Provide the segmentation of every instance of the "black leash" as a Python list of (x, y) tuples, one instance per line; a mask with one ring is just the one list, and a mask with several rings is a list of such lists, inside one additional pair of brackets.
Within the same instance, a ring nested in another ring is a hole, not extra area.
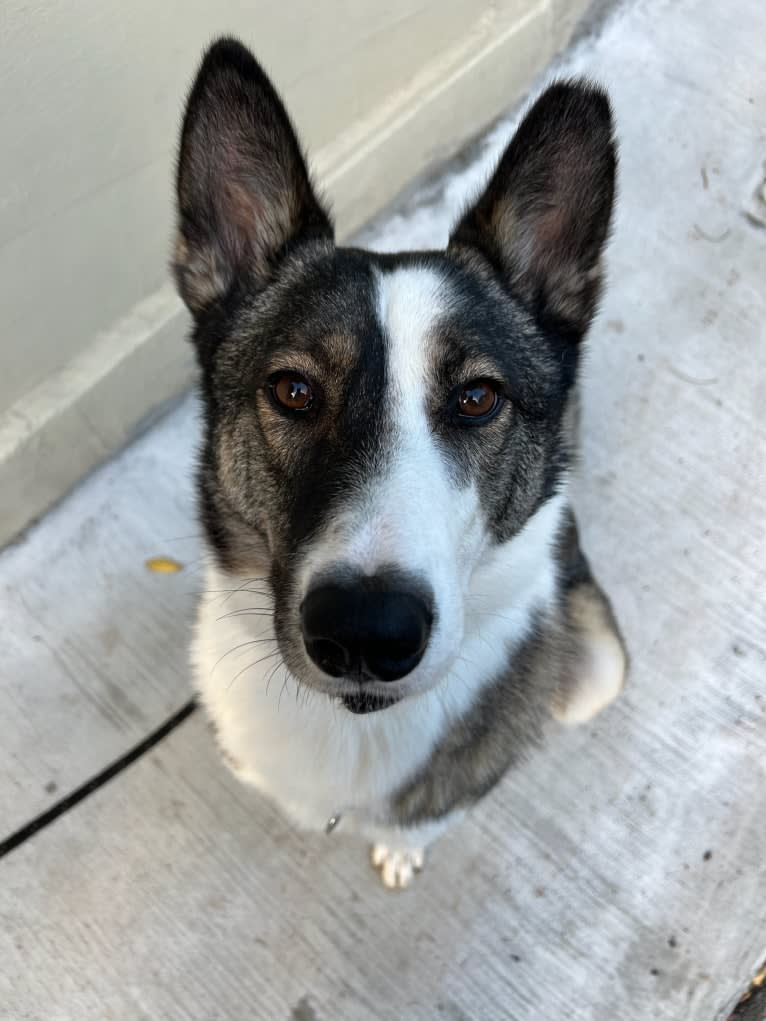
[(0, 859), (11, 852), (115, 777), (153, 747), (186, 720), (197, 708), (196, 700), (192, 699), (149, 735), (118, 759), (22, 827), (0, 842)]

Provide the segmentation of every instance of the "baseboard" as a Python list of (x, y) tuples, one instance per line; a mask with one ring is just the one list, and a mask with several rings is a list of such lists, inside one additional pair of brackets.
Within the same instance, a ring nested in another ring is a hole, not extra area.
[[(426, 167), (449, 157), (522, 96), (534, 78), (566, 42), (587, 0), (577, 0), (567, 5), (567, 18), (561, 18), (561, 0), (543, 0), (531, 8), (521, 3), (515, 14), (492, 7), (478, 18), (473, 30), (434, 60), (361, 121), (353, 124), (335, 141), (315, 155), (312, 165), (318, 183), (331, 199), (340, 238), (346, 238), (389, 203)], [(7, 542), (56, 502), (81, 478), (126, 443), (152, 412), (191, 386), (194, 376), (192, 351), (183, 338), (189, 322), (169, 284), (145, 300), (62, 371), (33, 390), (0, 417), (0, 544)]]
[(194, 380), (192, 348), (183, 338), (189, 321), (170, 284), (145, 300), (60, 372), (41, 383), (0, 417), (0, 542), (9, 541), (62, 497), (75, 483), (128, 442), (153, 412), (188, 389)]

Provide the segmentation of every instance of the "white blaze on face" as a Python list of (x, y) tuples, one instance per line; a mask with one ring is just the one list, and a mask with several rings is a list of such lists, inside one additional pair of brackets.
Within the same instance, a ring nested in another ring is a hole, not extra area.
[(412, 677), (430, 679), (452, 659), (461, 643), (463, 628), (463, 592), (465, 580), (487, 538), (475, 486), (459, 488), (451, 477), (446, 457), (437, 444), (428, 417), (427, 401), (433, 396), (434, 351), (438, 323), (450, 306), (448, 283), (432, 269), (414, 267), (378, 274), (377, 314), (386, 345), (387, 370), (386, 415), (388, 432), (382, 441), (388, 445), (382, 472), (361, 482), (354, 500), (334, 518), (309, 554), (301, 574), (301, 590), (304, 594), (316, 574), (341, 566), (370, 575), (383, 567), (395, 567), (421, 577), (433, 588), (436, 623), (426, 654)]

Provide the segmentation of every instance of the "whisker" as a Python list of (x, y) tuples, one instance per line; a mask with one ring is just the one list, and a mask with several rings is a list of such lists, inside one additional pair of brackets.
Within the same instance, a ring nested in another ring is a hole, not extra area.
[(254, 607), (252, 608), (242, 609), (229, 612), (216, 619), (219, 622), (231, 618), (245, 616), (256, 616), (274, 618), (274, 611), (266, 608), (258, 608)]
[(284, 665), (284, 661), (276, 663), (269, 673), (267, 679), (265, 688), (267, 696), (268, 694), (269, 688), (271, 681), (279, 669), (280, 667)]
[(228, 597), (224, 600), (224, 604), (233, 595), (237, 592), (242, 591), (252, 591), (256, 594), (265, 595), (265, 592), (259, 592), (256, 590), (251, 590), (248, 586), (259, 580), (264, 580), (266, 579), (252, 578), (248, 578), (243, 581), (242, 585), (235, 589), (230, 591)]
[(245, 592), (263, 596), (269, 596), (270, 594), (266, 589), (257, 589), (246, 587), (240, 587), (232, 589), (228, 588), (212, 589), (208, 589), (204, 590), (204, 594), (213, 595), (219, 595), (227, 594), (229, 597), (240, 592)]
[(211, 675), (212, 675), (221, 662), (230, 655), (243, 648), (266, 642), (270, 642), (274, 643), (278, 640), (274, 637), (263, 637), (246, 641), (235, 646), (223, 654), (215, 663), (211, 670)]
[(502, 620), (508, 623), (514, 623), (513, 618), (509, 617), (509, 616), (492, 611), (486, 611), (474, 609), (469, 611), (470, 615), (477, 616), (490, 617)]
[(233, 685), (238, 678), (247, 671), (263, 662), (275, 657), (281, 655), (280, 650), (278, 649), (273, 652), (251, 663), (238, 672), (232, 679), (227, 687), (227, 691), (230, 690)]
[[(211, 598), (212, 599), (227, 593), (231, 594), (231, 590), (209, 589), (203, 589), (197, 589), (197, 594), (201, 597)], [(263, 597), (271, 603), (269, 594), (265, 592), (252, 591), (252, 594)], [(223, 607), (223, 605), (227, 600), (220, 600), (220, 606)]]
[(281, 700), (288, 683), (289, 677), (289, 672), (285, 664), (285, 675), (283, 683), (278, 700), (278, 713), (281, 705)]

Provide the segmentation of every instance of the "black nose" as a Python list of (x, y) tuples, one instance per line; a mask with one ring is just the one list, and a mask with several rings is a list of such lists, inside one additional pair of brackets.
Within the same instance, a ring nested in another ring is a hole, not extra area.
[(376, 576), (345, 582), (325, 582), (310, 590), (301, 606), (303, 639), (309, 656), (323, 671), (334, 677), (345, 676), (360, 680), (395, 681), (410, 673), (421, 660), (427, 645), (432, 624), (431, 599), (417, 587), (403, 586), (401, 577)]

